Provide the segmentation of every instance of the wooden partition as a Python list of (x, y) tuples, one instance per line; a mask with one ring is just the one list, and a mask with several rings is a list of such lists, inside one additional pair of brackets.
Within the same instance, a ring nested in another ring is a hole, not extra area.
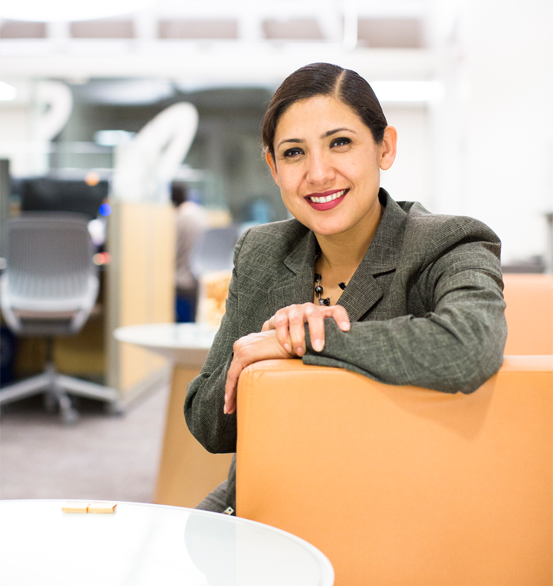
[(166, 323), (174, 321), (174, 273), (176, 233), (173, 208), (172, 204), (114, 202), (109, 224), (108, 249), (111, 255), (107, 283), (107, 309), (108, 313), (106, 339), (108, 370), (108, 384), (128, 395), (159, 377), (161, 372), (167, 371), (167, 361), (142, 348), (118, 342), (114, 339), (112, 333), (115, 328), (122, 326), (152, 323)]

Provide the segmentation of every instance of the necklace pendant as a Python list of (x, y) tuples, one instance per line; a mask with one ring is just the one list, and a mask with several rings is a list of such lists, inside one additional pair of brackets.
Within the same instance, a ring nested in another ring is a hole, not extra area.
[(330, 304), (330, 298), (319, 298), (319, 304), (322, 305), (329, 306)]

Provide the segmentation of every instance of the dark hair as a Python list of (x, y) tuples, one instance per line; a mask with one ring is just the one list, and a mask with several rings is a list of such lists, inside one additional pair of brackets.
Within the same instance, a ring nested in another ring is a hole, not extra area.
[(367, 81), (354, 71), (335, 65), (327, 63), (313, 63), (300, 68), (287, 77), (276, 91), (271, 100), (262, 122), (262, 137), (263, 145), (268, 148), (274, 158), (274, 138), (279, 119), (291, 105), (298, 101), (317, 96), (333, 96), (352, 108), (370, 130), (377, 145), (382, 142), (385, 128), (388, 124), (376, 95)]

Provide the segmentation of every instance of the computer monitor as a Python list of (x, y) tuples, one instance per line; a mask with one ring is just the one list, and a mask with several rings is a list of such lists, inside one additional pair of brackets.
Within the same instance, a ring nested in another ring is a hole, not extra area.
[(83, 180), (67, 180), (48, 178), (21, 179), (14, 191), (21, 196), (21, 212), (40, 211), (64, 211), (84, 214), (92, 219), (98, 217), (100, 206), (108, 194), (108, 182), (104, 180), (100, 181), (95, 185), (89, 185)]

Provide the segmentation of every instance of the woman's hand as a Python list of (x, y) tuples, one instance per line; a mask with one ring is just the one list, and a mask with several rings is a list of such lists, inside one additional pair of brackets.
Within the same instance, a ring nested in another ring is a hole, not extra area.
[(262, 332), (275, 330), (281, 346), (287, 351), (300, 357), (305, 354), (305, 323), (308, 323), (310, 332), (311, 342), (313, 349), (318, 352), (323, 351), (325, 340), (324, 319), (331, 316), (343, 332), (349, 331), (350, 327), (349, 317), (344, 307), (338, 305), (330, 306), (318, 306), (312, 303), (306, 303), (299, 305), (291, 305), (276, 312), (274, 316), (264, 323)]
[(263, 360), (296, 357), (291, 353), (287, 352), (278, 341), (277, 333), (273, 330), (256, 333), (252, 333), (237, 340), (233, 346), (233, 359), (227, 375), (227, 379), (225, 389), (225, 397), (224, 414), (230, 414), (236, 412), (236, 393), (238, 380), (241, 373), (249, 364)]

